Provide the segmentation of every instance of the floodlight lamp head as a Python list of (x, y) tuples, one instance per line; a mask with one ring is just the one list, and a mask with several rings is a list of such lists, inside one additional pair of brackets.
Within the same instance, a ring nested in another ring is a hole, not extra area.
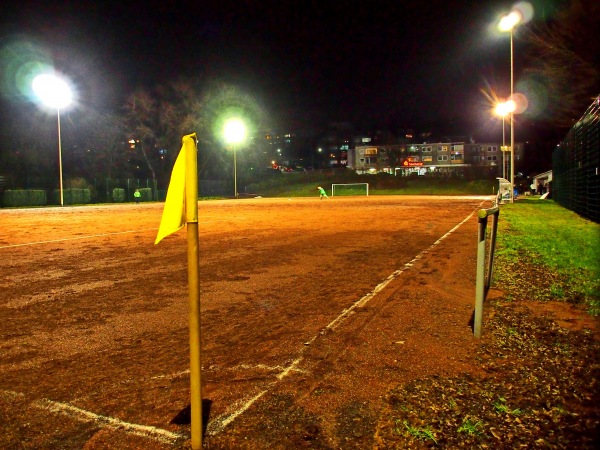
[(224, 132), (225, 141), (232, 144), (241, 143), (246, 137), (247, 132), (246, 127), (243, 121), (239, 119), (230, 119), (225, 123)]
[(508, 14), (502, 17), (500, 21), (498, 26), (500, 31), (507, 32), (512, 32), (517, 25), (523, 21), (522, 15), (518, 10), (513, 10)]
[(71, 104), (73, 97), (71, 89), (66, 81), (52, 74), (44, 74), (36, 76), (32, 83), (32, 88), (34, 92), (43, 104), (54, 109), (61, 109)]
[(516, 106), (514, 100), (508, 100), (508, 101), (500, 103), (497, 104), (495, 110), (494, 109), (495, 114), (501, 117), (504, 117), (510, 113), (515, 111)]

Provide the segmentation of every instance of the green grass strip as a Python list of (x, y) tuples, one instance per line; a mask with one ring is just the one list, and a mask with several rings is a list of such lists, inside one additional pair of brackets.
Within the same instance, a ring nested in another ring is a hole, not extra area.
[(498, 264), (507, 263), (517, 264), (521, 263), (541, 265), (557, 273), (565, 279), (571, 290), (581, 295), (590, 307), (590, 311), (597, 316), (600, 312), (599, 304), (600, 292), (600, 225), (583, 218), (550, 200), (530, 199), (526, 198), (501, 207), (500, 215), (497, 256)]

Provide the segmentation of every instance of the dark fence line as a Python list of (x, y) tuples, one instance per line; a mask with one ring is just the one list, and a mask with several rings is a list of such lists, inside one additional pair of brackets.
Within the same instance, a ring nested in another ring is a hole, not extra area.
[(600, 95), (591, 105), (585, 113), (569, 132), (553, 153), (553, 167), (552, 198), (559, 204), (596, 223), (600, 223)]
[[(98, 178), (93, 180), (75, 179), (64, 179), (63, 191), (86, 189), (90, 191), (90, 199), (85, 203), (110, 203), (133, 202), (135, 189), (149, 189), (151, 196), (144, 196), (144, 200), (148, 199), (154, 201), (164, 201), (166, 197), (167, 186), (159, 186), (151, 178), (141, 179), (122, 179)], [(47, 193), (45, 204), (52, 205), (60, 203), (56, 194), (57, 190), (57, 180), (47, 177), (31, 177), (18, 185), (14, 185), (4, 176), (0, 181), (0, 206), (14, 206), (9, 202), (3, 202), (3, 194), (7, 191), (39, 191)], [(222, 197), (233, 196), (233, 182), (229, 180), (199, 180), (199, 198)]]

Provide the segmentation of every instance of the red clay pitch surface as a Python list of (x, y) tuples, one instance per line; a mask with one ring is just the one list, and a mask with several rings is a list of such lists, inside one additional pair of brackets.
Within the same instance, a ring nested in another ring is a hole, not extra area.
[[(443, 375), (477, 370), (470, 357), (477, 343), (467, 325), (474, 305), (478, 209), (492, 206), (488, 197), (373, 197), (232, 200), (199, 202), (203, 398), (208, 419), (204, 443), (211, 448), (294, 448), (310, 442), (318, 447), (371, 446), (373, 437), (370, 433), (385, 394), (399, 383), (433, 374)], [(189, 445), (189, 353), (186, 231), (182, 230), (153, 246), (163, 204), (117, 205), (0, 211), (0, 448), (130, 448), (163, 449)]]

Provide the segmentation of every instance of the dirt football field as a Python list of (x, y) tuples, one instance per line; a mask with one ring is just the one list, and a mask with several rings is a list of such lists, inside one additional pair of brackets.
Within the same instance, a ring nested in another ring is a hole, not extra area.
[[(203, 412), (205, 416), (204, 447), (217, 449), (360, 448), (371, 448), (383, 397), (396, 385), (427, 376), (477, 372), (477, 365), (470, 358), (477, 343), (468, 324), (474, 306), (478, 209), (491, 207), (490, 197), (443, 197), (374, 196), (360, 197), (225, 200), (199, 202)], [(0, 210), (0, 449), (159, 449), (190, 448), (189, 344), (186, 233), (184, 229), (154, 245), (163, 203), (133, 204)]]

